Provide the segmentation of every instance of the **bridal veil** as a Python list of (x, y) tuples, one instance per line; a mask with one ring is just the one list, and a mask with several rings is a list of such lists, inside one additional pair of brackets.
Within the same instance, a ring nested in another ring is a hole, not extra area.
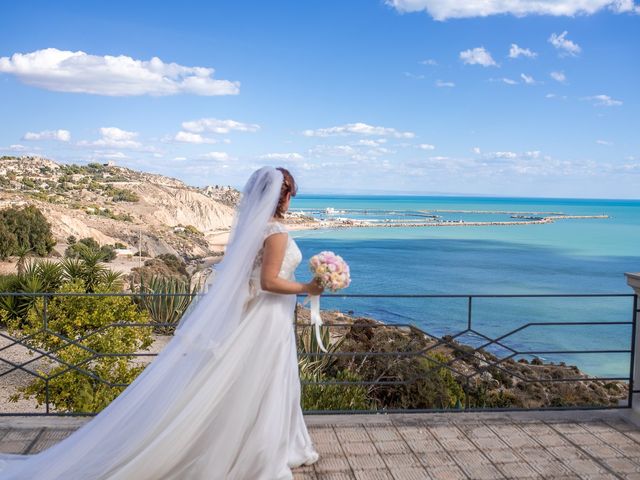
[(248, 281), (255, 257), (262, 245), (263, 232), (277, 205), (283, 177), (281, 172), (272, 167), (263, 167), (252, 174), (244, 189), (224, 258), (218, 266), (215, 280), (207, 292), (194, 301), (177, 326), (174, 337), (158, 355), (120, 395), (97, 415), (68, 437), (47, 449), (33, 455), (0, 454), (0, 480), (157, 480), (161, 478), (184, 479), (200, 477), (183, 473), (198, 471), (189, 467), (189, 463), (203, 461), (194, 452), (198, 447), (199, 438), (206, 438), (208, 424), (204, 412), (216, 411), (216, 403), (224, 394), (224, 389), (235, 381), (231, 373), (216, 371), (216, 384), (211, 386), (211, 368), (234, 343), (233, 354), (241, 361), (243, 355), (252, 356), (252, 351), (243, 351), (241, 338), (234, 335), (242, 320), (243, 307), (249, 294)]

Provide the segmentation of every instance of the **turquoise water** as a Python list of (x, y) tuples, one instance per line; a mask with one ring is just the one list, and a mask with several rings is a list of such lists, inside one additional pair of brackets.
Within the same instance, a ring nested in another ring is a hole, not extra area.
[[(570, 215), (610, 215), (607, 219), (568, 219), (549, 224), (498, 226), (362, 228), (301, 231), (293, 233), (306, 259), (321, 250), (333, 250), (350, 263), (353, 284), (343, 293), (353, 294), (508, 295), (524, 294), (631, 294), (623, 273), (640, 270), (640, 201), (463, 197), (300, 196), (293, 200), (291, 208), (310, 212), (332, 208), (346, 211), (336, 216), (368, 219), (409, 218), (406, 213), (439, 210), (470, 210), (524, 212), (560, 212)], [(604, 325), (550, 325), (530, 326), (505, 337), (502, 344), (519, 352), (570, 350), (629, 350), (631, 341), (631, 325), (610, 323), (632, 321), (632, 297), (580, 298), (474, 298), (472, 305), (472, 327), (477, 333), (496, 338), (531, 322), (608, 322)], [(415, 324), (434, 336), (459, 333), (467, 328), (467, 298), (430, 299), (346, 298), (323, 298), (323, 308), (337, 308), (392, 323)], [(629, 353), (539, 353), (542, 359), (578, 366), (589, 375), (607, 377), (627, 377), (629, 373)], [(509, 214), (435, 213), (443, 219), (473, 221), (513, 221)], [(481, 344), (481, 336), (466, 333), (460, 340), (473, 345)], [(501, 357), (513, 353), (506, 348), (492, 346), (491, 350)], [(297, 273), (299, 278), (308, 278), (307, 266), (303, 261)], [(532, 359), (533, 355), (514, 356)]]

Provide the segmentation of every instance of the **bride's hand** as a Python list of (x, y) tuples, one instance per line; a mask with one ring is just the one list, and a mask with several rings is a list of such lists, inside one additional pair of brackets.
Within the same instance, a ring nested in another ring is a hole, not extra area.
[(319, 295), (324, 291), (324, 287), (322, 287), (319, 283), (316, 278), (315, 278), (306, 284), (307, 292), (310, 295)]

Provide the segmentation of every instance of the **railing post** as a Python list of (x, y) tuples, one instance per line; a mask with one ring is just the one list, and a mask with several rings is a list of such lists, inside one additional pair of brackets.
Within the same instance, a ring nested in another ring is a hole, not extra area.
[(635, 296), (633, 300), (633, 311), (632, 316), (633, 326), (632, 339), (633, 343), (632, 348), (633, 352), (632, 367), (630, 390), (631, 405), (634, 412), (640, 414), (640, 357), (639, 353), (640, 349), (640, 345), (639, 319), (638, 311), (639, 305), (638, 298), (640, 295), (640, 273), (625, 273), (628, 285), (634, 290)]

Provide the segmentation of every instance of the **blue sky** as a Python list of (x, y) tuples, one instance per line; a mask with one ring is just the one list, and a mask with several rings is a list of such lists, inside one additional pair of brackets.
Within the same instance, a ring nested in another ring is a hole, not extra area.
[(587, 0), (458, 2), (443, 0), (352, 0), (316, 2), (146, 2), (2, 2), (0, 13), (3, 40), (0, 49), (0, 97), (4, 120), (0, 135), (0, 153), (15, 155), (37, 154), (62, 162), (114, 161), (119, 165), (176, 177), (192, 185), (227, 184), (241, 187), (253, 169), (266, 164), (287, 166), (299, 181), (301, 193), (481, 194), (511, 196), (637, 198), (640, 175), (640, 61), (640, 8), (629, 0)]

